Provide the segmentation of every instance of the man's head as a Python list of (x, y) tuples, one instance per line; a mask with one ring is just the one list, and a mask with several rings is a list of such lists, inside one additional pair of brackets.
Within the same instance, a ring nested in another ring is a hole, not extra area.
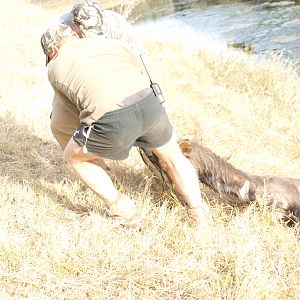
[(102, 28), (104, 23), (104, 18), (103, 11), (101, 7), (97, 1), (89, 0), (79, 0), (73, 7), (71, 12), (73, 15), (75, 24), (78, 26), (83, 36), (89, 36), (95, 34), (99, 35), (104, 33)]
[(59, 47), (60, 47), (63, 41), (67, 36), (71, 36), (75, 34), (69, 26), (63, 25), (53, 27), (49, 28), (45, 31), (41, 37), (41, 46), (45, 55), (46, 55), (46, 65), (48, 64), (53, 57), (57, 55)]

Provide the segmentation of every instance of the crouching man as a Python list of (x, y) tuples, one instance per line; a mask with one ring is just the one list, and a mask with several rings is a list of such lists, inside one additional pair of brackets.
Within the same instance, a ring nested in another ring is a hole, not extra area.
[[(128, 158), (131, 147), (135, 146), (151, 150), (167, 168), (178, 192), (185, 202), (191, 215), (200, 222), (205, 220), (208, 213), (206, 204), (202, 200), (196, 173), (192, 165), (179, 149), (173, 130), (165, 110), (149, 86), (149, 80), (140, 59), (128, 44), (102, 36), (81, 38), (68, 26), (60, 26), (56, 28), (50, 28), (42, 35), (41, 44), (46, 57), (46, 63), (48, 67), (48, 78), (54, 90), (52, 122), (61, 117), (56, 117), (61, 113), (68, 114), (64, 122), (55, 125), (56, 130), (53, 134), (61, 145), (68, 139), (64, 148), (64, 157), (70, 164), (79, 178), (103, 200), (107, 206), (110, 216), (117, 219), (121, 225), (128, 227), (133, 226), (140, 226), (141, 221), (136, 209), (133, 199), (117, 191), (108, 174), (94, 161), (100, 157), (115, 160), (122, 160)], [(71, 129), (77, 122), (79, 126), (72, 136), (68, 136), (68, 125)]]

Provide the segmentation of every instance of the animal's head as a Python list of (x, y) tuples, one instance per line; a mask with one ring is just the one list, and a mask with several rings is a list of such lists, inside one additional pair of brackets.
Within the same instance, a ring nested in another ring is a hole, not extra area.
[(178, 142), (178, 144), (183, 154), (188, 158), (192, 151), (192, 141), (189, 139), (179, 139)]

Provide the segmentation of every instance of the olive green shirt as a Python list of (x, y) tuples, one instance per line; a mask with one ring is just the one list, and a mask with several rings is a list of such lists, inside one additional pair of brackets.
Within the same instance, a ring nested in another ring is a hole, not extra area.
[(100, 118), (107, 112), (116, 108), (117, 104), (126, 98), (149, 86), (149, 80), (140, 59), (128, 44), (123, 42), (103, 37), (98, 37), (80, 39), (74, 38), (67, 40), (61, 47), (58, 54), (48, 65), (48, 77), (55, 93), (54, 97), (55, 101), (62, 101), (66, 109), (75, 116), (79, 116), (80, 122), (89, 125)]

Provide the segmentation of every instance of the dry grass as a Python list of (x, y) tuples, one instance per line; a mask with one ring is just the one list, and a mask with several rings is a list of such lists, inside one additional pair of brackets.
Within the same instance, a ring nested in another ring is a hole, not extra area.
[[(144, 220), (143, 232), (124, 231), (103, 216), (100, 201), (76, 179), (62, 160), (62, 155), (49, 130), (52, 91), (48, 84), (39, 39), (42, 31), (55, 16), (39, 7), (17, 0), (10, 0), (2, 6), (0, 22), (1, 45), (0, 132), (1, 143), (0, 210), (1, 217), (0, 260), (0, 299), (300, 299), (300, 258), (299, 228), (289, 228), (277, 221), (276, 214), (265, 207), (254, 204), (244, 208), (234, 208), (218, 202), (216, 195), (203, 187), (203, 196), (210, 204), (215, 216), (215, 222), (211, 228), (197, 228), (189, 221), (183, 208), (168, 193), (164, 193), (154, 186), (151, 174), (146, 170), (136, 152), (132, 151), (130, 159), (119, 163), (110, 162), (112, 176), (121, 190), (135, 197)], [(300, 160), (299, 153), (300, 139), (299, 82), (292, 69), (285, 67), (279, 59), (271, 61), (241, 54), (221, 53), (199, 49), (191, 52), (174, 45), (162, 44), (147, 40), (146, 45), (152, 70), (159, 77), (167, 100), (167, 106), (178, 135), (196, 136), (207, 146), (222, 156), (230, 156), (230, 162), (246, 171), (258, 174), (273, 174), (300, 177)]]

